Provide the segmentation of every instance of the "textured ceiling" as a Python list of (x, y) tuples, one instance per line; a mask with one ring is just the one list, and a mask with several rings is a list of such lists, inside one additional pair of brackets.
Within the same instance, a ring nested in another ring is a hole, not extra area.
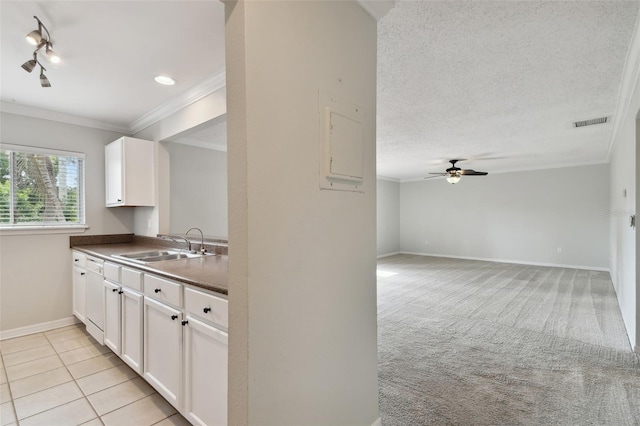
[[(127, 127), (134, 121), (206, 79), (224, 72), (224, 5), (218, 0), (196, 1), (15, 1), (1, 0), (0, 5), (0, 46), (2, 53), (0, 61), (0, 101), (40, 108)], [(54, 49), (62, 56), (62, 63), (55, 65), (42, 60), (53, 87), (45, 89), (40, 87), (37, 70), (28, 75), (20, 65), (31, 58), (33, 49), (24, 39), (26, 34), (38, 26), (32, 15), (37, 15), (51, 32)], [(175, 86), (161, 86), (152, 79), (159, 74), (167, 74), (178, 80)]]
[[(511, 2), (401, 1), (378, 23), (378, 175), (409, 180), (445, 169), (446, 158), (480, 158), (460, 166), (493, 172), (606, 162), (612, 125), (608, 124), (574, 130), (571, 122), (614, 114), (622, 72), (640, 1)], [(0, 1), (0, 101), (36, 107), (93, 119), (124, 127), (211, 76), (224, 72), (224, 17), (222, 3), (217, 0), (203, 1)], [(46, 64), (53, 88), (41, 89), (36, 75), (24, 72), (19, 66), (30, 57), (31, 50), (23, 36), (35, 27), (34, 15), (38, 15), (52, 32), (54, 47), (63, 57), (61, 65)], [(183, 136), (181, 142), (196, 145), (211, 143), (221, 150), (226, 138), (224, 121), (215, 121), (212, 129), (199, 128)], [(178, 84), (172, 87), (158, 86), (151, 78), (162, 72), (176, 77)]]
[(378, 24), (377, 175), (406, 180), (414, 179), (445, 169), (444, 160), (454, 158), (478, 159), (460, 164), (464, 168), (494, 172), (607, 162), (612, 124), (607, 124), (575, 129), (571, 122), (605, 116), (611, 117), (615, 110), (622, 73), (640, 3), (627, 1), (596, 2), (582, 1), (560, 2), (466, 2), (400, 1)]

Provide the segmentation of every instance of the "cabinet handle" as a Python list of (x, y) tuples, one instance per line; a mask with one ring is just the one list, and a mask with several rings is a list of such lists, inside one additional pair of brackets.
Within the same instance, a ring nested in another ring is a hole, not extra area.
[(111, 292), (116, 292), (119, 290), (116, 288), (111, 290), (113, 291)]
[(117, 199), (117, 202), (121, 202), (122, 200), (121, 199)]
[(181, 322), (182, 326), (184, 326), (188, 324), (188, 320), (184, 320)]
[(80, 275), (83, 276), (85, 275), (85, 272), (81, 272)]
[(159, 288), (157, 288), (153, 291), (156, 293), (160, 293), (161, 291), (161, 289)]
[(122, 290), (118, 291), (118, 294), (123, 294), (124, 292), (125, 291)]
[(74, 259), (75, 262), (79, 262), (79, 259), (75, 258), (77, 259)]
[(211, 308), (209, 307), (205, 307), (203, 310), (205, 314), (210, 312), (211, 310)]
[(178, 315), (174, 315), (176, 314), (172, 315), (171, 314), (171, 319), (174, 320), (176, 320), (178, 317)]

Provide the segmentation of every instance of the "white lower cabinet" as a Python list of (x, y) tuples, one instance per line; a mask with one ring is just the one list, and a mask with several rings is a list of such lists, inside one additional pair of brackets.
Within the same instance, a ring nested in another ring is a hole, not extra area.
[[(129, 366), (143, 377), (193, 425), (227, 426), (228, 348), (228, 300), (222, 296), (212, 292), (188, 287), (181, 283), (110, 262), (104, 262), (104, 271), (89, 264), (91, 257), (73, 250), (73, 314), (82, 321), (96, 329), (103, 324), (104, 343)], [(99, 279), (100, 291), (96, 291)]]
[(184, 362), (185, 392), (184, 415), (192, 424), (199, 425), (217, 426), (227, 424), (227, 372), (228, 350), (228, 337), (227, 333), (195, 318), (188, 314), (184, 322), (185, 328), (185, 358)]
[(163, 303), (158, 302), (148, 297), (144, 297), (144, 318), (143, 322), (144, 336), (144, 346), (143, 377), (166, 399), (179, 411), (182, 407), (183, 339), (182, 312)]
[(84, 268), (73, 266), (72, 284), (73, 298), (73, 314), (81, 321), (86, 324), (86, 269)]
[(105, 306), (104, 310), (105, 314), (104, 329), (104, 344), (112, 350), (117, 355), (121, 355), (121, 298), (122, 290), (120, 286), (114, 283), (104, 280), (104, 300)]
[(143, 295), (127, 288), (123, 287), (121, 297), (121, 358), (135, 371), (139, 374), (143, 375), (143, 314), (144, 308), (143, 299)]

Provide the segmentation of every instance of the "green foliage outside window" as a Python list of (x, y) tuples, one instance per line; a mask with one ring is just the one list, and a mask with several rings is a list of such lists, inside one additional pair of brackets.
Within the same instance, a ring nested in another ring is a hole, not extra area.
[(0, 226), (25, 225), (84, 224), (82, 187), (84, 160), (79, 156), (53, 155), (2, 149), (0, 153)]

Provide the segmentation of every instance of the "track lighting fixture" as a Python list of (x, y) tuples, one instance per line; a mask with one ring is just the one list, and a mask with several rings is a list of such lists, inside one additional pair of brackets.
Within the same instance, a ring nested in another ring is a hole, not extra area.
[(53, 45), (49, 31), (39, 19), (37, 16), (34, 16), (38, 24), (38, 28), (27, 34), (26, 39), (28, 42), (36, 47), (33, 53), (33, 59), (26, 62), (21, 67), (26, 71), (30, 73), (35, 69), (36, 65), (40, 65), (41, 69), (40, 76), (40, 82), (42, 87), (52, 87), (48, 79), (44, 74), (46, 70), (38, 60), (37, 54), (43, 47), (45, 50), (45, 55), (49, 61), (55, 64), (60, 62), (61, 60), (60, 56), (53, 50)]

